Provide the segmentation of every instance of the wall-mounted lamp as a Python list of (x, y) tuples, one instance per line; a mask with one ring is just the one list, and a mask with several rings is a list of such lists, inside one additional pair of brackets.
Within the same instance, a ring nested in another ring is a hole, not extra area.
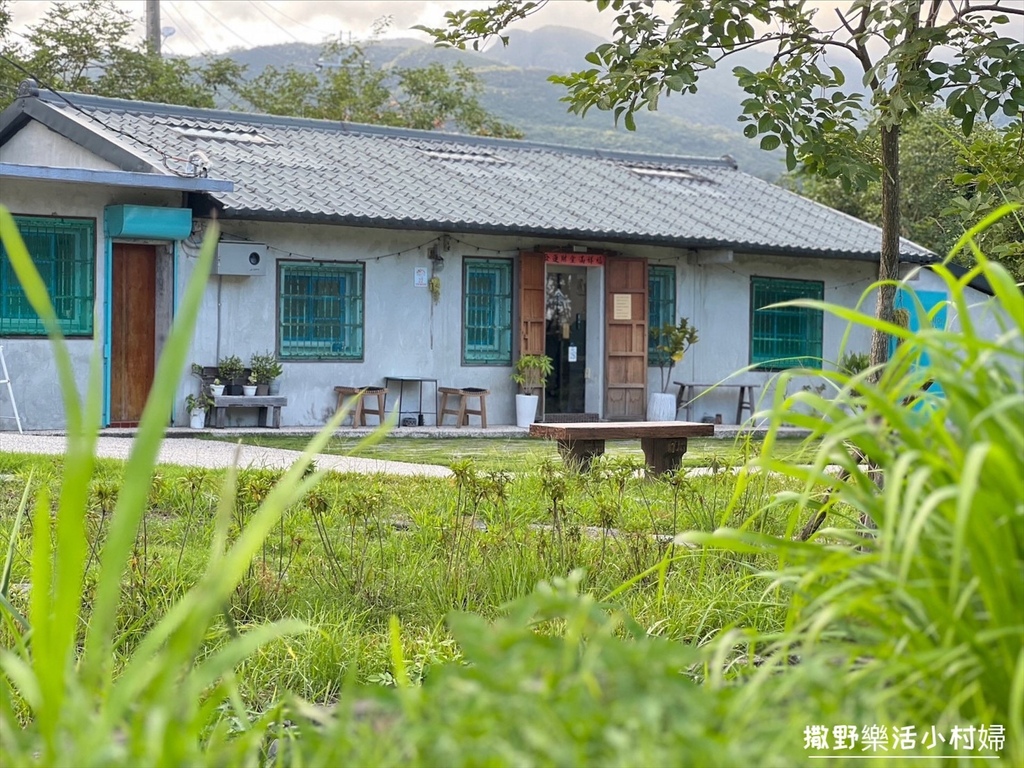
[(441, 255), (437, 245), (433, 245), (428, 250), (428, 257), (431, 262), (433, 272), (438, 273), (444, 269), (444, 259)]

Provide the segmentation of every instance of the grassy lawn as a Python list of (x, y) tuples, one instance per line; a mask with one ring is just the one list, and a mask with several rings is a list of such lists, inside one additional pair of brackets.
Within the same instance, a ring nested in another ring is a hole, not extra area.
[[(346, 455), (423, 464), (449, 466), (459, 461), (470, 460), (481, 470), (520, 472), (534, 468), (544, 461), (559, 459), (554, 441), (520, 438), (448, 438), (440, 439), (397, 437), (388, 437), (374, 445), (360, 445), (360, 440), (353, 438), (332, 438), (324, 453)], [(761, 441), (748, 439), (729, 440), (705, 438), (691, 438), (683, 466), (738, 466), (761, 449)], [(308, 442), (308, 436), (261, 434), (249, 434), (229, 437), (203, 433), (202, 438), (236, 442), (241, 441), (248, 445), (295, 450), (303, 450)], [(797, 462), (808, 461), (816, 446), (796, 438), (783, 438), (776, 441), (776, 454), (781, 459)], [(628, 441), (608, 441), (605, 452), (610, 457), (644, 459), (638, 440)]]

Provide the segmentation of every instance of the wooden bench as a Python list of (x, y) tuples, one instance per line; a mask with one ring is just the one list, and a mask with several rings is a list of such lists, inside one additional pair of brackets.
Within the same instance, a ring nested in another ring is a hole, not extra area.
[[(440, 408), (437, 418), (437, 426), (443, 426), (444, 415), (452, 415), (456, 417), (456, 427), (468, 426), (470, 415), (479, 416), (481, 428), (487, 429), (486, 397), (490, 394), (488, 389), (480, 388), (462, 388), (438, 387), (441, 398)], [(470, 398), (476, 398), (478, 407), (474, 409), (469, 407)], [(453, 401), (453, 405), (449, 405), (449, 401)]]
[[(738, 389), (738, 398), (736, 416), (736, 424), (742, 424), (742, 410), (749, 410), (752, 417), (754, 410), (754, 393), (757, 385), (728, 383), (720, 384), (703, 384), (674, 381), (680, 388), (677, 394), (676, 411), (685, 405), (687, 418), (691, 418), (691, 405), (704, 390), (731, 389)], [(689, 397), (686, 396), (689, 390)]]
[(272, 395), (266, 396), (237, 396), (221, 395), (213, 397), (213, 426), (217, 428), (223, 428), (227, 409), (235, 407), (256, 408), (260, 409), (258, 425), (262, 427), (268, 427), (268, 414), (272, 419), (272, 426), (276, 429), (280, 429), (281, 413), (281, 407), (287, 405), (287, 397)]
[(649, 473), (658, 475), (678, 469), (686, 451), (688, 437), (714, 436), (714, 425), (684, 422), (608, 422), (602, 423), (570, 422), (566, 423), (535, 423), (530, 426), (529, 436), (555, 439), (558, 443), (558, 450), (564, 461), (583, 470), (588, 468), (593, 458), (604, 453), (606, 440), (640, 439)]

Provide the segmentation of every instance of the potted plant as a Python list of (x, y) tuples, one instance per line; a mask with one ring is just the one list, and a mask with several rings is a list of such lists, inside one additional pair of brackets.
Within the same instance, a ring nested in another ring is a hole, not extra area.
[(257, 382), (254, 374), (251, 373), (247, 381), (243, 386), (243, 394), (246, 396), (255, 396), (257, 389)]
[(225, 386), (219, 378), (215, 378), (210, 386), (210, 392), (213, 397), (220, 396), (224, 394)]
[(219, 378), (226, 386), (225, 394), (234, 395), (238, 395), (242, 394), (240, 379), (243, 377), (244, 367), (242, 361), (237, 355), (222, 357), (218, 363)]
[(257, 385), (256, 395), (277, 394), (276, 388), (278, 378), (283, 373), (283, 367), (269, 350), (264, 353), (255, 353), (251, 356), (250, 368)]
[(203, 429), (205, 425), (206, 413), (212, 403), (205, 393), (201, 393), (198, 395), (188, 394), (185, 400), (186, 408), (190, 417), (190, 428), (195, 429)]
[(656, 345), (656, 360), (661, 373), (661, 392), (651, 392), (648, 403), (647, 415), (648, 421), (674, 421), (676, 417), (676, 396), (668, 393), (671, 382), (671, 374), (675, 365), (682, 360), (686, 351), (699, 340), (696, 328), (691, 326), (687, 318), (680, 318), (676, 324), (668, 323), (656, 328), (651, 329), (650, 334)]
[(547, 377), (553, 372), (553, 366), (551, 358), (545, 355), (523, 355), (516, 361), (511, 379), (522, 388), (523, 393), (516, 395), (516, 424), (520, 427), (528, 427), (536, 418), (539, 399), (539, 392), (545, 386)]

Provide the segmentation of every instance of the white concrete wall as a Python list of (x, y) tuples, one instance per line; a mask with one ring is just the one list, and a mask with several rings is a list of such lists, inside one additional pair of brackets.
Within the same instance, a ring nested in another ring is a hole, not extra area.
[(0, 162), (55, 167), (69, 167), (93, 170), (121, 170), (119, 167), (85, 150), (77, 144), (37, 122), (31, 121), (0, 147)]
[[(103, 210), (107, 205), (132, 204), (163, 206), (180, 206), (183, 200), (180, 193), (156, 192), (90, 185), (62, 185), (52, 182), (3, 179), (0, 183), (0, 202), (15, 214), (91, 218), (95, 220), (96, 252), (94, 338), (103, 340), (105, 336), (103, 304), (104, 299), (106, 242), (103, 231)], [(45, 337), (0, 337), (10, 373), (12, 384), (24, 429), (65, 429), (65, 418), (51, 345)], [(74, 365), (77, 385), (84, 395), (93, 339), (75, 338), (67, 341)], [(5, 386), (0, 389), (0, 430), (16, 429)]]

